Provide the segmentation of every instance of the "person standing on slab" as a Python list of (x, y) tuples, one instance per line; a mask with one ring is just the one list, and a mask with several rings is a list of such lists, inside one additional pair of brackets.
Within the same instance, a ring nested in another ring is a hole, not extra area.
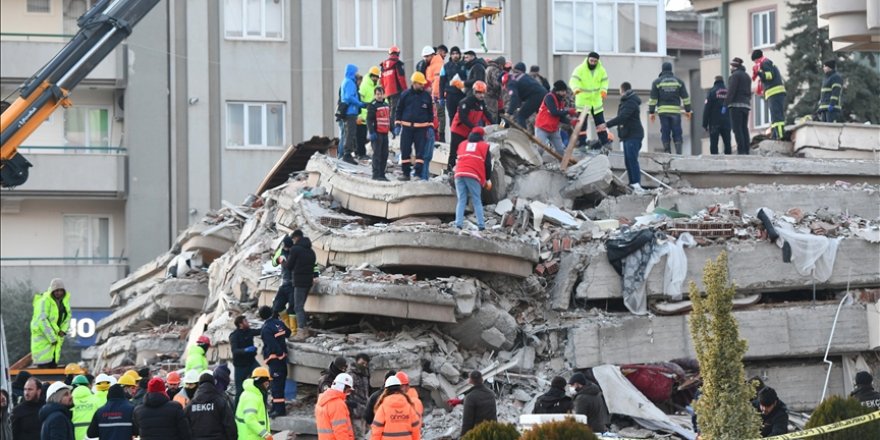
[(681, 112), (683, 107), (688, 120), (692, 119), (691, 101), (685, 83), (674, 75), (672, 63), (664, 61), (659, 77), (653, 81), (648, 104), (648, 112), (652, 123), (656, 118), (655, 113), (660, 115), (661, 136), (664, 152), (672, 153), (670, 142), (674, 142), (675, 154), (682, 155), (683, 141), (681, 123)]
[(729, 110), (725, 104), (726, 99), (728, 94), (728, 90), (725, 86), (723, 78), (721, 75), (715, 77), (713, 87), (708, 91), (704, 106), (702, 127), (709, 133), (710, 139), (710, 152), (713, 156), (718, 154), (718, 142), (720, 137), (724, 145), (724, 155), (732, 154), (730, 132), (730, 125)]
[(836, 70), (836, 61), (832, 59), (824, 62), (822, 67), (825, 75), (821, 88), (818, 111), (820, 122), (842, 122), (841, 111), (842, 104), (841, 100), (843, 87), (843, 82), (842, 78)]
[(770, 59), (765, 57), (763, 53), (760, 49), (755, 49), (750, 57), (754, 63), (753, 74), (753, 79), (758, 79), (760, 83), (757, 93), (763, 96), (770, 110), (771, 128), (771, 139), (782, 140), (784, 136), (785, 114), (786, 95), (784, 82), (780, 71)]
[(752, 96), (750, 76), (745, 72), (743, 61), (740, 57), (735, 57), (729, 62), (731, 74), (728, 79), (728, 92), (723, 104), (728, 108), (733, 134), (737, 144), (737, 154), (742, 155), (748, 155), (750, 150), (749, 117)]
[(644, 191), (640, 184), (640, 169), (638, 158), (644, 136), (644, 130), (641, 123), (639, 108), (641, 101), (628, 82), (623, 82), (620, 87), (621, 96), (617, 116), (606, 123), (607, 128), (618, 126), (618, 136), (623, 146), (625, 159), (625, 164), (630, 186), (637, 194)]

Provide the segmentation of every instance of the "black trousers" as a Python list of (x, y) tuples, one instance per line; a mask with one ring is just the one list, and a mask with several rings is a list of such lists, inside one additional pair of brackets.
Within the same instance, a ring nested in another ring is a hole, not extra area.
[(284, 392), (287, 375), (287, 359), (273, 359), (266, 362), (272, 379), (270, 388), (272, 407), (271, 411), (277, 414), (284, 415), (286, 412), (284, 396)]
[(468, 138), (457, 134), (453, 132), (451, 134), (451, 142), (449, 146), (450, 149), (449, 154), (447, 169), (450, 172), (454, 172), (454, 169), (457, 162), (457, 152), (458, 146)]
[(750, 109), (741, 107), (729, 107), (729, 112), (731, 120), (732, 129), (737, 146), (737, 154), (742, 155), (746, 155), (750, 154), (750, 140), (748, 124)]
[(785, 107), (786, 93), (779, 93), (768, 98), (767, 101), (769, 107), (771, 119), (772, 137), (775, 139), (783, 139), (784, 135), (785, 113)]
[(367, 129), (366, 125), (362, 125), (358, 124), (356, 131), (356, 147), (355, 152), (357, 157), (366, 156), (366, 145), (368, 141), (367, 136)]
[(388, 138), (388, 134), (377, 134), (377, 141), (371, 144), (372, 152), (372, 178), (385, 177), (388, 157), (389, 142)]
[(451, 125), (456, 113), (457, 113), (457, 108), (461, 100), (466, 96), (462, 93), (447, 92), (446, 101), (446, 107), (449, 124)]
[(523, 102), (516, 114), (515, 119), (520, 126), (527, 129), (527, 122), (530, 117), (538, 111), (543, 100), (543, 96), (534, 96)]
[(710, 152), (713, 156), (718, 154), (718, 141), (720, 137), (724, 145), (724, 154), (729, 156), (732, 152), (731, 145), (731, 135), (729, 127), (716, 127), (709, 127), (710, 141)]
[(291, 309), (293, 306), (293, 297), (294, 289), (292, 284), (282, 284), (279, 288), (273, 301), (272, 309), (275, 314), (277, 314), (287, 309), (289, 303)]

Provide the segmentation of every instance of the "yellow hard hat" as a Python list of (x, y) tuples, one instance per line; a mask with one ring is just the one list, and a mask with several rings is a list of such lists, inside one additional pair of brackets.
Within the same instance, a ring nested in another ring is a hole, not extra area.
[(372, 66), (369, 70), (369, 74), (371, 75), (380, 76), (380, 70), (378, 66)]
[(263, 367), (258, 367), (253, 370), (251, 377), (254, 378), (264, 378), (271, 379), (271, 377), (267, 368)]
[(412, 74), (411, 78), (411, 82), (421, 84), (423, 85), (428, 83), (424, 75), (420, 72), (416, 72)]
[(118, 380), (118, 384), (125, 386), (137, 386), (137, 381), (133, 376), (125, 374)]
[(65, 366), (65, 367), (64, 371), (65, 375), (78, 375), (85, 374), (85, 372), (81, 366), (79, 364), (75, 363), (70, 363)]
[(125, 376), (131, 376), (136, 381), (138, 381), (142, 379), (142, 378), (138, 373), (136, 370), (128, 370), (122, 375)]

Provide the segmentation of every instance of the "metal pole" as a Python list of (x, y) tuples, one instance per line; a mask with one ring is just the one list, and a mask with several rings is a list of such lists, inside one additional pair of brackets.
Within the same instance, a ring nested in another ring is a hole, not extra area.
[[(823, 360), (828, 366), (828, 367), (821, 397), (818, 403), (821, 403), (825, 398), (831, 371), (834, 363), (828, 360), (828, 356), (839, 316), (840, 311), (842, 307), (847, 300), (853, 300), (849, 290), (850, 281), (848, 279), (846, 295), (841, 299), (836, 312), (828, 342)], [(851, 276), (851, 267), (849, 273)]]

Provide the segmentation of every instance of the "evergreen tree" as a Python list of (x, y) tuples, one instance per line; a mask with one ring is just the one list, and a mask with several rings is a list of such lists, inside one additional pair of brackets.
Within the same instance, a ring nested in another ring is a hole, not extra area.
[(788, 77), (785, 82), (788, 104), (787, 122), (791, 123), (797, 118), (815, 113), (818, 107), (821, 85), (825, 75), (822, 69), (822, 63), (826, 60), (833, 59), (837, 60), (837, 69), (844, 79), (842, 114), (845, 122), (865, 122), (880, 123), (880, 102), (875, 95), (880, 88), (880, 74), (877, 70), (878, 62), (876, 53), (853, 53), (833, 52), (827, 27), (819, 29), (817, 22), (817, 0), (807, 0), (786, 3), (791, 13), (790, 20), (784, 28), (788, 36), (779, 43), (778, 48), (788, 50)]
[(694, 282), (690, 283), (689, 296), (693, 303), (693, 309), (689, 321), (690, 332), (703, 380), (702, 394), (694, 406), (702, 438), (708, 440), (726, 440), (760, 438), (761, 419), (750, 402), (755, 393), (753, 386), (746, 382), (743, 357), (747, 349), (747, 343), (739, 337), (738, 324), (732, 312), (735, 286), (728, 284), (727, 254), (723, 251), (717, 260), (707, 262), (703, 272), (703, 282), (706, 293), (705, 297), (701, 296)]

